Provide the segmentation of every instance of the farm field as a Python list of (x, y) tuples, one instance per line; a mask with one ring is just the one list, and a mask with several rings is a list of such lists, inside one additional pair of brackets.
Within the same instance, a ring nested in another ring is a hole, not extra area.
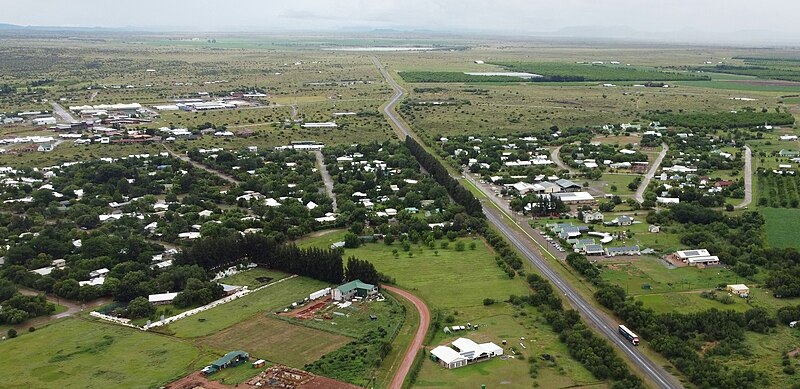
[(791, 247), (800, 248), (800, 242), (797, 238), (796, 233), (800, 227), (800, 209), (771, 208), (763, 207), (759, 210), (764, 217), (766, 222), (766, 237), (769, 244), (774, 247)]
[(271, 314), (259, 315), (199, 340), (200, 344), (215, 349), (222, 353), (232, 350), (241, 350), (249, 352), (252, 357), (265, 359), (275, 363), (279, 363), (302, 369), (305, 364), (315, 361), (325, 354), (335, 350), (349, 342), (351, 338), (326, 331), (319, 330), (300, 325), (296, 325), (270, 316)]
[(171, 324), (162, 330), (183, 338), (191, 338), (208, 335), (224, 329), (255, 315), (281, 309), (293, 302), (308, 296), (312, 292), (329, 286), (323, 282), (301, 277), (296, 277), (281, 282), (244, 297)]
[(12, 355), (24, 362), (24, 370), (11, 364), (3, 364), (0, 368), (5, 387), (30, 388), (58, 387), (67, 388), (156, 387), (188, 373), (189, 366), (199, 355), (199, 349), (189, 343), (133, 329), (81, 319), (64, 319), (30, 333), (22, 334), (17, 339), (3, 341), (3, 355)]

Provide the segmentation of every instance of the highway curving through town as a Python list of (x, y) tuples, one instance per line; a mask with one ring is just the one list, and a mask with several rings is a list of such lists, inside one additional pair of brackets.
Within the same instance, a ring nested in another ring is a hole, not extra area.
[[(547, 261), (539, 256), (533, 248), (536, 243), (533, 238), (518, 225), (496, 202), (500, 200), (489, 194), (490, 204), (483, 203), (483, 209), (488, 221), (504, 235), (524, 256), (544, 276), (558, 289), (587, 322), (621, 351), (624, 357), (637, 368), (650, 384), (656, 387), (668, 389), (684, 387), (679, 381), (641, 351), (620, 336), (614, 319), (588, 302), (575, 289), (570, 283), (564, 280), (560, 274), (553, 269)], [(417, 138), (405, 121), (399, 118), (394, 108), (405, 95), (405, 91), (393, 78), (377, 58), (373, 57), (373, 61), (380, 72), (387, 82), (395, 91), (390, 100), (381, 108), (395, 131), (401, 139), (408, 135)], [(667, 148), (665, 146), (655, 165), (659, 165), (661, 160), (666, 153)], [(513, 229), (504, 219), (513, 224)]]

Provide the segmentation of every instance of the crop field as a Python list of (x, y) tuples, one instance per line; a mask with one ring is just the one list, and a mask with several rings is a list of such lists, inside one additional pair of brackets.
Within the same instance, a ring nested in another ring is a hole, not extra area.
[(335, 350), (352, 340), (348, 337), (300, 325), (293, 324), (276, 318), (263, 315), (259, 315), (223, 330), (201, 339), (199, 343), (217, 350), (223, 353), (232, 350), (241, 350), (246, 351), (254, 357), (302, 369), (305, 364), (315, 361), (325, 354)]
[(180, 338), (191, 338), (208, 335), (234, 325), (260, 313), (265, 313), (284, 308), (292, 302), (300, 300), (312, 293), (329, 285), (322, 282), (302, 277), (296, 277), (281, 282), (239, 299), (176, 322), (166, 327), (161, 331), (173, 333)]
[(800, 228), (800, 209), (788, 209), (763, 207), (759, 210), (764, 217), (766, 222), (766, 237), (769, 244), (774, 247), (791, 247), (800, 248), (800, 242), (797, 238), (797, 232)]
[(542, 75), (554, 81), (667, 81), (690, 80), (702, 80), (708, 77), (687, 73), (667, 72), (650, 69), (643, 69), (633, 68), (623, 65), (586, 64), (541, 62), (537, 63), (515, 62), (491, 62), (512, 71), (533, 73)]
[(78, 319), (65, 319), (3, 343), (3, 355), (17, 357), (24, 368), (8, 362), (0, 366), (4, 387), (29, 388), (57, 387), (64, 388), (156, 387), (186, 374), (190, 364), (199, 356), (199, 350), (189, 343), (114, 325), (104, 324)]

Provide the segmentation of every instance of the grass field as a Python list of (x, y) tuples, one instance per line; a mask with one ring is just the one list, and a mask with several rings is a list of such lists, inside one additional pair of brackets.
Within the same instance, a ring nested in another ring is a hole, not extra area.
[[(355, 338), (363, 336), (371, 330), (383, 328), (390, 334), (396, 331), (397, 327), (402, 323), (404, 314), (402, 305), (397, 302), (392, 296), (387, 296), (386, 300), (382, 302), (376, 301), (353, 304), (346, 308), (330, 307), (319, 311), (320, 316), (326, 314), (331, 316), (331, 320), (303, 320), (291, 318), (284, 318), (291, 323), (301, 325), (336, 333)], [(372, 321), (369, 315), (374, 315), (378, 318)], [(344, 314), (345, 316), (336, 315), (332, 312)]]
[(315, 361), (325, 354), (335, 350), (349, 342), (352, 338), (328, 332), (290, 323), (267, 315), (259, 315), (202, 339), (199, 343), (217, 350), (223, 353), (233, 350), (240, 350), (247, 351), (253, 357), (298, 368), (302, 368), (305, 364)]
[[(253, 288), (288, 277), (288, 274), (274, 270), (262, 268), (255, 268), (250, 270), (221, 279), (220, 282), (225, 284), (232, 285), (247, 286)], [(256, 279), (265, 278), (271, 278), (271, 280), (266, 282), (261, 282)]]
[[(637, 174), (604, 174), (599, 182), (590, 182), (591, 187), (600, 186), (605, 193), (623, 196), (632, 196), (635, 192), (635, 190), (631, 190), (628, 186), (636, 178), (642, 176)], [(611, 189), (611, 185), (616, 186), (616, 190)]]
[(766, 223), (766, 236), (768, 244), (773, 247), (789, 247), (800, 248), (800, 242), (796, 237), (796, 233), (800, 228), (800, 209), (770, 208), (760, 208), (760, 213), (764, 216)]
[(283, 308), (292, 302), (306, 298), (310, 293), (328, 286), (323, 282), (301, 277), (296, 277), (266, 288), (239, 299), (176, 322), (163, 329), (167, 332), (173, 332), (177, 337), (188, 338), (203, 336), (222, 330), (257, 314), (261, 312), (269, 312)]
[(94, 388), (103, 389), (113, 387), (142, 388), (156, 387), (188, 373), (188, 367), (199, 354), (199, 350), (189, 343), (128, 328), (77, 319), (65, 319), (40, 329), (33, 333), (24, 334), (15, 339), (4, 341), (2, 345), (3, 355), (19, 360), (23, 367), (10, 363), (0, 364), (0, 374), (3, 378), (3, 387), (14, 388)]
[[(749, 367), (768, 375), (771, 388), (790, 388), (797, 384), (798, 380), (796, 375), (788, 375), (783, 372), (782, 357), (785, 353), (792, 351), (800, 347), (800, 331), (796, 328), (791, 328), (780, 323), (776, 331), (768, 334), (760, 334), (749, 331), (745, 333), (745, 342), (752, 355), (734, 355), (717, 359), (723, 364), (733, 369)], [(797, 358), (789, 358), (795, 368), (799, 367)]]
[[(691, 291), (706, 289), (712, 289), (721, 283), (731, 284), (740, 283), (743, 279), (724, 267), (713, 267), (702, 269), (694, 267), (685, 267), (669, 269), (659, 259), (643, 257), (638, 259), (626, 261), (602, 260), (600, 264), (605, 266), (601, 272), (603, 279), (619, 285), (629, 290), (630, 295)], [(642, 284), (650, 284), (651, 290), (642, 289)]]

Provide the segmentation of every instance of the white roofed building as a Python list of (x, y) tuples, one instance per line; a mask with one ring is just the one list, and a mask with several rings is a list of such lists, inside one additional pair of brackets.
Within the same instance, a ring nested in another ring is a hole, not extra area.
[(469, 364), (490, 359), (493, 357), (503, 355), (503, 349), (495, 344), (490, 342), (479, 344), (467, 338), (459, 338), (452, 342), (451, 347), (445, 346), (439, 346), (430, 351), (434, 360), (439, 362), (444, 368), (451, 369), (465, 366)]

